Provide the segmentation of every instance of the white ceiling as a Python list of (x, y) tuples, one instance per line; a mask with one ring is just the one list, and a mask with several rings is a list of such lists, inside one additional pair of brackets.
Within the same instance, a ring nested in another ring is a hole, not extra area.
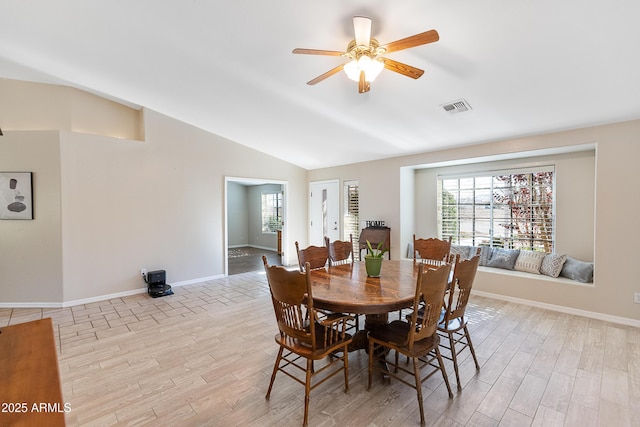
[[(356, 162), (640, 118), (640, 2), (629, 0), (329, 0), (318, 1), (280, 0), (0, 0), (0, 77), (67, 85), (81, 88), (133, 106), (144, 106), (309, 169)], [(304, 83), (343, 62), (341, 57), (294, 55), (290, 52), (297, 47), (344, 51), (353, 36), (352, 15), (364, 15), (373, 18), (372, 35), (383, 44), (434, 28), (440, 33), (440, 41), (391, 54), (387, 57), (426, 70), (418, 81), (384, 69), (367, 94), (358, 94), (357, 85), (341, 73), (311, 87)], [(440, 105), (463, 98), (473, 107), (469, 113), (448, 114)]]

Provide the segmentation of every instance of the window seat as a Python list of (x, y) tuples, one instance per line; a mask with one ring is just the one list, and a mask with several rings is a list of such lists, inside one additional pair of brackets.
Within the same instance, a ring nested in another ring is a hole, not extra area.
[[(475, 282), (489, 280), (510, 280), (529, 284), (533, 285), (542, 283), (553, 284), (561, 284), (585, 287), (594, 287), (594, 282), (584, 283), (564, 277), (558, 277), (556, 278), (541, 274), (528, 273), (520, 271), (489, 267), (483, 266), (479, 266)], [(498, 279), (494, 276), (507, 276)]]
[(590, 293), (595, 291), (594, 283), (583, 283), (563, 277), (554, 278), (546, 275), (481, 266), (478, 270), (473, 285), (472, 293), (479, 296), (493, 298), (563, 312), (571, 313), (594, 318), (594, 314), (577, 308), (576, 302), (584, 299), (586, 293)]

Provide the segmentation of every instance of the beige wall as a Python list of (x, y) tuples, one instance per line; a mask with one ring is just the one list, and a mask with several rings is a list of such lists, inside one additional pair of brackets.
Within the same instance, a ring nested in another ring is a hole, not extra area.
[(128, 139), (143, 139), (144, 131), (142, 124), (141, 111), (98, 97), (74, 88), (6, 79), (0, 79), (0, 124), (3, 130), (61, 130), (109, 136)]
[[(91, 128), (86, 134), (65, 130), (66, 123), (60, 123), (61, 131), (48, 132), (8, 129), (0, 140), (0, 165), (3, 170), (33, 171), (36, 219), (32, 221), (0, 221), (0, 253), (11, 269), (0, 268), (0, 304), (71, 303), (137, 291), (144, 287), (139, 269), (166, 269), (169, 283), (186, 283), (224, 275), (225, 214), (224, 210), (225, 176), (267, 179), (288, 182), (291, 215), (287, 225), (291, 242), (285, 242), (285, 250), (292, 248), (296, 236), (306, 234), (307, 192), (307, 171), (272, 157), (154, 112), (144, 110), (145, 141), (115, 138), (110, 135), (100, 135), (100, 125)], [(110, 110), (112, 102), (101, 104), (96, 96), (89, 104), (90, 108)], [(287, 250), (287, 260), (295, 264), (295, 252)], [(21, 123), (21, 118), (7, 117), (7, 123)], [(41, 125), (32, 123), (26, 128), (33, 129)], [(56, 123), (43, 123), (49, 128)]]
[[(295, 264), (294, 242), (307, 236), (307, 182), (331, 179), (359, 180), (361, 219), (383, 219), (392, 229), (392, 258), (402, 256), (414, 230), (435, 230), (428, 201), (416, 202), (415, 194), (421, 184), (413, 169), (422, 165), (468, 162), (489, 156), (540, 155), (542, 150), (571, 148), (594, 143), (597, 149), (591, 159), (583, 153), (563, 154), (561, 170), (558, 209), (558, 248), (588, 258), (591, 252), (597, 269), (594, 286), (549, 284), (539, 287), (509, 279), (477, 284), (479, 290), (602, 314), (640, 320), (640, 306), (633, 303), (633, 292), (640, 292), (640, 286), (631, 256), (637, 252), (640, 229), (634, 225), (634, 213), (640, 211), (640, 204), (635, 183), (627, 177), (640, 156), (640, 121), (634, 121), (331, 168), (308, 171), (151, 111), (138, 112), (68, 88), (0, 82), (2, 125), (6, 135), (0, 138), (0, 169), (34, 171), (35, 221), (0, 221), (0, 304), (68, 303), (140, 290), (139, 268), (166, 269), (170, 283), (195, 281), (224, 274), (224, 176), (286, 181), (289, 204), (285, 247), (288, 263)], [(586, 224), (593, 220), (592, 228), (582, 222), (567, 222), (567, 199), (588, 206), (592, 197), (595, 210), (584, 211)], [(580, 177), (593, 175), (595, 193), (582, 189), (575, 195), (563, 183), (579, 171)], [(117, 138), (103, 129), (121, 128), (145, 137), (143, 141)], [(91, 124), (90, 116), (76, 113), (88, 95), (87, 108), (107, 121)], [(77, 119), (84, 123), (83, 134), (77, 131)], [(135, 118), (143, 120), (141, 133)], [(77, 104), (65, 103), (71, 96)]]
[(0, 302), (9, 301), (19, 303), (29, 302), (38, 305), (62, 301), (63, 292), (61, 208), (60, 164), (59, 135), (54, 131), (44, 131), (24, 132), (8, 131), (0, 139), (0, 171), (23, 172), (32, 172), (33, 190), (33, 206), (34, 220), (0, 220)]
[[(581, 152), (556, 156), (561, 166), (557, 179), (563, 183), (558, 189), (558, 249), (595, 262), (595, 282), (593, 286), (548, 284), (537, 288), (538, 282), (526, 282), (507, 277), (499, 282), (477, 283), (476, 289), (513, 298), (526, 299), (537, 303), (564, 306), (572, 309), (629, 319), (640, 320), (640, 306), (633, 303), (633, 292), (640, 292), (640, 283), (632, 259), (640, 238), (640, 228), (633, 225), (633, 214), (640, 211), (640, 200), (635, 183), (627, 177), (640, 156), (640, 120), (582, 129), (400, 157), (391, 159), (310, 171), (309, 180), (359, 180), (361, 218), (384, 219), (392, 229), (392, 257), (398, 258), (405, 255), (406, 247), (416, 229), (430, 234), (436, 230), (435, 198), (426, 197), (416, 202), (416, 187), (425, 183), (416, 180), (413, 169), (428, 165), (464, 163), (480, 160), (485, 161), (496, 156), (538, 156), (552, 150), (568, 151), (595, 144), (595, 156)], [(563, 184), (579, 176), (587, 179), (575, 189)], [(577, 214), (582, 216), (574, 221), (571, 217)], [(586, 207), (576, 211), (576, 204)], [(588, 187), (595, 184), (595, 192)]]

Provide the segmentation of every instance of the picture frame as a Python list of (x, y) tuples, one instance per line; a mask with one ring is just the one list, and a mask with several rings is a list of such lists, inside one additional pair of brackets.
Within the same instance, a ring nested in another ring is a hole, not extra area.
[(33, 220), (33, 197), (32, 172), (0, 172), (0, 220)]

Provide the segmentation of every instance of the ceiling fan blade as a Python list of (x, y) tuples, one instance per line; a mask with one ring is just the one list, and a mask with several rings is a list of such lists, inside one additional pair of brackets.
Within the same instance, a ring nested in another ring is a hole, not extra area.
[(342, 64), (338, 66), (307, 82), (308, 85), (314, 85), (335, 74), (339, 72), (343, 69), (345, 64)]
[(424, 71), (415, 67), (405, 64), (401, 63), (397, 61), (386, 58), (382, 58), (383, 63), (385, 68), (398, 73), (412, 78), (417, 79), (423, 75)]
[(345, 53), (343, 52), (327, 50), (309, 49), (299, 48), (297, 48), (292, 51), (292, 53), (297, 54), (303, 54), (320, 55), (337, 56), (341, 56)]
[(359, 78), (358, 91), (360, 93), (364, 93), (369, 91), (370, 89), (370, 82), (366, 81), (365, 78), (365, 72), (361, 70)]
[(385, 53), (388, 53), (406, 49), (425, 44), (435, 42), (439, 40), (439, 33), (435, 30), (430, 30), (425, 32), (399, 40), (390, 43), (381, 47), (385, 49)]
[(367, 17), (359, 16), (354, 16), (353, 21), (356, 45), (360, 46), (363, 45), (368, 47), (370, 43), (371, 27), (371, 19)]

